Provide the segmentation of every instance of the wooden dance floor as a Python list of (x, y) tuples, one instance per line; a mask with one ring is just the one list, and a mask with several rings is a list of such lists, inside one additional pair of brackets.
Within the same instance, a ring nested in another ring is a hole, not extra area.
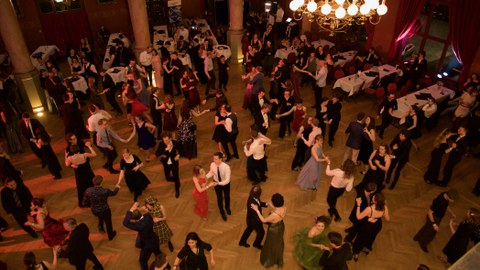
[[(212, 154), (218, 150), (217, 144), (211, 139), (214, 127), (214, 112), (195, 118), (198, 128), (197, 136), (199, 153), (197, 158), (189, 161), (185, 159), (180, 159), (181, 195), (175, 200), (173, 183), (167, 183), (164, 178), (163, 168), (158, 159), (145, 164), (142, 170), (152, 182), (140, 200), (149, 195), (156, 196), (165, 207), (168, 215), (167, 221), (174, 233), (172, 241), (175, 247), (173, 254), (165, 250), (172, 265), (175, 255), (183, 245), (187, 232), (196, 231), (203, 240), (213, 245), (217, 270), (240, 270), (263, 269), (259, 261), (260, 251), (255, 248), (238, 247), (238, 242), (245, 228), (246, 202), (251, 185), (246, 176), (246, 158), (242, 152), (239, 160), (234, 159), (228, 163), (232, 167), (231, 192), (232, 214), (225, 223), (219, 214), (214, 191), (208, 189), (209, 203), (208, 221), (204, 221), (193, 213), (194, 201), (192, 194), (194, 187), (191, 179), (193, 164), (200, 164), (207, 169), (212, 159)], [(410, 161), (405, 167), (395, 191), (384, 191), (391, 213), (391, 221), (384, 224), (369, 256), (361, 254), (358, 262), (349, 261), (349, 269), (364, 269), (413, 270), (421, 263), (428, 265), (433, 269), (445, 269), (437, 257), (450, 237), (448, 223), (450, 216), (446, 214), (436, 238), (429, 246), (430, 253), (423, 253), (412, 237), (424, 223), (426, 211), (434, 197), (448, 188), (441, 188), (424, 183), (423, 174), (429, 162), (434, 139), (441, 129), (450, 123), (451, 115), (441, 120), (440, 126), (415, 141), (421, 149), (411, 151)], [(106, 234), (100, 234), (97, 229), (97, 220), (88, 209), (78, 209), (73, 169), (63, 168), (61, 180), (55, 181), (46, 168), (41, 170), (38, 159), (27, 149), (27, 153), (11, 155), (16, 168), (24, 170), (23, 178), (35, 197), (45, 197), (52, 217), (57, 218), (75, 217), (78, 221), (86, 223), (90, 229), (90, 239), (95, 248), (95, 252), (106, 269), (139, 269), (138, 258), (139, 252), (134, 245), (136, 233), (122, 226), (123, 217), (134, 200), (124, 182), (118, 195), (108, 200), (112, 210), (114, 228), (119, 233), (113, 241), (108, 241)], [(318, 191), (300, 191), (295, 184), (298, 173), (290, 170), (290, 164), (294, 155), (293, 138), (278, 139), (279, 122), (273, 123), (267, 135), (273, 139), (272, 145), (267, 147), (268, 165), (268, 180), (263, 185), (263, 200), (269, 199), (274, 192), (284, 194), (286, 202), (284, 269), (300, 269), (294, 257), (294, 234), (302, 228), (312, 226), (315, 217), (327, 213), (326, 196), (331, 178), (322, 173)], [(23, 256), (26, 251), (34, 251), (38, 260), (51, 261), (52, 253), (40, 237), (34, 240), (0, 209), (1, 216), (9, 221), (10, 227), (3, 235), (5, 240), (0, 243), (0, 259), (8, 264), (8, 269), (23, 269)], [(452, 206), (459, 219), (463, 219), (468, 207), (480, 208), (480, 200), (471, 193), (474, 184), (480, 175), (478, 159), (467, 157), (456, 167), (450, 186), (458, 189), (461, 194), (460, 199)], [(361, 95), (343, 103), (342, 118), (333, 149), (325, 143), (324, 151), (332, 160), (332, 168), (339, 167), (343, 156), (346, 137), (344, 131), (350, 121), (354, 120), (358, 111), (364, 111), (369, 115), (375, 115), (376, 111), (371, 108), (373, 101)], [(244, 85), (240, 79), (241, 65), (231, 64), (230, 80), (226, 94), (239, 118), (239, 134), (237, 144), (241, 150), (241, 141), (248, 138), (249, 125), (253, 123), (250, 113), (242, 109)], [(58, 115), (47, 115), (39, 118), (51, 135), (54, 149), (63, 165), (65, 144), (63, 125)], [(344, 229), (349, 226), (348, 216), (354, 204), (354, 192), (350, 192), (340, 198), (337, 206), (343, 220), (330, 226), (331, 230), (339, 231), (345, 236)], [(112, 189), (119, 175), (110, 175), (102, 166), (105, 161), (101, 153), (91, 161), (96, 174), (104, 175), (104, 186)], [(113, 119), (113, 128), (125, 139), (130, 132), (125, 115)], [(314, 100), (310, 86), (304, 86), (301, 94), (310, 114), (314, 113), (310, 107)], [(389, 143), (398, 130), (391, 126), (385, 131), (385, 139), (376, 141)], [(73, 269), (66, 259), (59, 259), (58, 269)], [(127, 146), (144, 160), (137, 147), (135, 138)], [(324, 91), (324, 95), (331, 96), (331, 83)], [(362, 176), (357, 169), (355, 184), (362, 180)], [(117, 142), (118, 152), (126, 145)], [(176, 97), (177, 114), (181, 99)], [(206, 104), (208, 108), (213, 107), (213, 99)], [(269, 82), (265, 79), (265, 86), (269, 91)], [(94, 266), (88, 261), (87, 270)], [(118, 169), (120, 157), (114, 166)], [(204, 85), (198, 91), (203, 94)], [(254, 236), (248, 240), (251, 245)]]

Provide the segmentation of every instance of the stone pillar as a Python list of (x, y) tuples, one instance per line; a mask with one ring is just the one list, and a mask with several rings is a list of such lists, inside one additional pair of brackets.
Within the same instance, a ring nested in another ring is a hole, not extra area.
[(151, 45), (151, 41), (146, 4), (145, 0), (127, 0), (128, 4), (130, 17), (134, 35), (134, 52), (137, 58), (141, 52)]
[(23, 102), (23, 106), (25, 110), (30, 111), (34, 109), (43, 110), (46, 101), (44, 92), (40, 86), (39, 73), (34, 67), (30, 58), (30, 54), (28, 50), (21, 30), (13, 7), (10, 0), (0, 0), (0, 34), (10, 57), (14, 68), (14, 73), (20, 92)]
[(243, 60), (242, 47), (241, 40), (244, 32), (243, 25), (243, 0), (229, 0), (229, 13), (230, 27), (227, 34), (227, 42), (230, 47), (232, 54), (231, 59), (232, 63), (239, 63)]

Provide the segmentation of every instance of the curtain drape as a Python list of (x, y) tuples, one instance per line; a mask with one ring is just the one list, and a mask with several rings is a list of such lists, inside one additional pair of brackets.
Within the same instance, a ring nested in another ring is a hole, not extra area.
[(400, 55), (405, 38), (413, 31), (418, 17), (422, 9), (425, 4), (426, 0), (402, 0), (402, 2), (397, 13), (398, 14), (395, 26), (393, 35), (394, 39), (388, 54), (388, 60), (394, 60)]
[(480, 7), (480, 1), (476, 0), (450, 0), (449, 23), (452, 49), (460, 63), (463, 65), (462, 71), (458, 79), (461, 86), (466, 79), (467, 79), (470, 68), (480, 45), (480, 36), (478, 32), (480, 28), (480, 17), (479, 13)]

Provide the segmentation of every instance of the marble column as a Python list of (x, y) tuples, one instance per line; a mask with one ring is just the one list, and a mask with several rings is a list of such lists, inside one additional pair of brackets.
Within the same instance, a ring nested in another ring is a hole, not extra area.
[(241, 40), (244, 32), (243, 25), (243, 0), (229, 0), (229, 13), (230, 27), (227, 34), (227, 42), (230, 47), (232, 54), (231, 59), (232, 63), (238, 63), (242, 61), (243, 57)]
[(0, 0), (0, 35), (14, 67), (14, 73), (23, 103), (22, 106), (25, 110), (30, 111), (34, 109), (43, 110), (46, 101), (44, 92), (40, 86), (39, 73), (34, 67), (30, 58), (30, 54), (28, 50), (20, 27), (13, 7), (10, 0)]
[(151, 41), (146, 4), (146, 0), (128, 0), (129, 13), (133, 30), (134, 36), (134, 52), (138, 60), (140, 52), (144, 51), (147, 47), (151, 45)]

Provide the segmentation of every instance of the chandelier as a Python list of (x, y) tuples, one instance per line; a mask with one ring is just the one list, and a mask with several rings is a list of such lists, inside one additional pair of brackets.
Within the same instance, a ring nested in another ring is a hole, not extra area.
[(304, 16), (311, 22), (316, 21), (320, 28), (325, 31), (330, 32), (330, 36), (333, 36), (337, 32), (341, 32), (345, 33), (352, 24), (362, 25), (367, 21), (375, 25), (379, 23), (382, 16), (387, 13), (388, 8), (385, 4), (385, 0), (322, 0), (317, 2), (314, 0), (292, 0), (289, 5), (290, 8), (293, 12), (293, 18), (296, 20), (302, 20)]

